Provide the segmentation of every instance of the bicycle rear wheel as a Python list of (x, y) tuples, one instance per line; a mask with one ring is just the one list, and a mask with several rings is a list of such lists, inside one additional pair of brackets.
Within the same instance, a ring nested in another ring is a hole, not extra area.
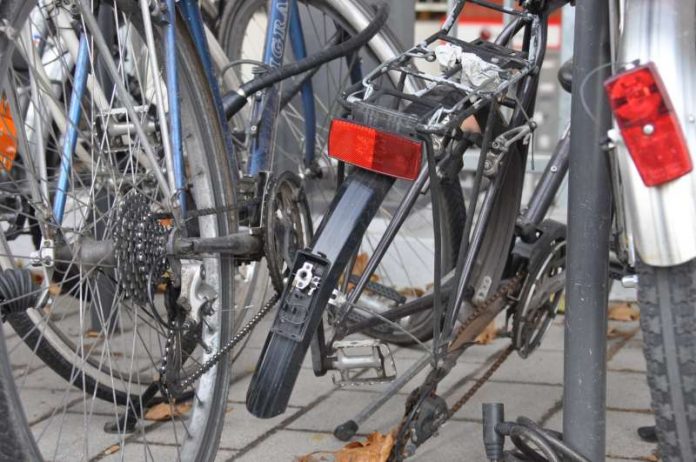
[[(166, 182), (159, 181), (157, 172), (166, 172), (165, 139), (157, 117), (156, 85), (167, 96), (163, 69), (154, 67), (155, 58), (164, 64), (163, 49), (149, 49), (139, 9), (121, 10), (119, 1), (97, 4), (101, 39), (114, 47), (112, 56), (101, 55), (93, 31), (88, 29), (88, 84), (81, 103), (77, 145), (66, 190), (65, 214), (62, 220), (51, 213), (58, 189), (57, 183), (75, 71), (75, 48), (84, 18), (61, 2), (28, 2), (17, 0), (0, 4), (0, 16), (16, 33), (0, 37), (0, 73), (3, 82), (4, 132), (16, 147), (16, 156), (3, 165), (0, 180), (2, 223), (0, 262), (3, 269), (2, 312), (15, 332), (4, 326), (8, 357), (1, 357), (2, 368), (12, 367), (12, 375), (3, 378), (0, 406), (14, 407), (13, 415), (27, 414), (29, 427), (17, 424), (22, 446), (29, 451), (32, 437), (44, 458), (55, 460), (88, 459), (106, 451), (145, 455), (165, 452), (173, 459), (212, 460), (216, 451), (226, 406), (229, 365), (224, 361), (202, 377), (191, 389), (177, 394), (177, 404), (157, 395), (163, 358), (180, 374), (204, 361), (231, 336), (233, 298), (233, 260), (216, 255), (199, 261), (217, 298), (204, 323), (179, 330), (172, 317), (180, 309), (165, 300), (171, 289), (158, 293), (154, 281), (168, 285), (166, 274), (151, 270), (144, 282), (145, 294), (126, 288), (120, 258), (129, 258), (127, 253), (94, 262), (82, 250), (129, 244), (127, 236), (149, 245), (176, 222)], [(221, 131), (217, 125), (206, 123), (215, 109), (190, 38), (178, 24), (177, 43), (185, 166), (189, 183), (188, 208), (225, 207), (234, 202), (235, 192)], [(236, 218), (230, 213), (190, 220), (183, 225), (190, 236), (213, 237), (235, 231)], [(29, 278), (36, 296), (30, 294), (31, 305), (18, 306), (7, 286), (7, 272)], [(46, 253), (33, 267), (30, 256), (38, 244)], [(118, 79), (103, 69), (110, 58), (116, 62)], [(5, 447), (14, 436), (0, 432), (0, 446)], [(155, 26), (155, 43), (163, 44), (162, 31)], [(159, 268), (161, 253), (145, 263)], [(18, 401), (12, 397), (10, 378), (18, 388)], [(142, 420), (136, 425), (124, 417), (129, 408), (131, 416)], [(135, 124), (139, 124), (145, 137), (138, 136)], [(139, 234), (126, 234), (132, 224)], [(133, 245), (132, 252), (140, 258), (139, 247)]]
[[(337, 176), (337, 163), (327, 156), (327, 142), (329, 126), (332, 119), (343, 115), (344, 110), (336, 96), (380, 63), (397, 55), (401, 47), (388, 28), (383, 28), (368, 45), (351, 56), (322, 66), (311, 73), (314, 115), (310, 117), (316, 121), (315, 134), (311, 134), (305, 124), (305, 104), (300, 93), (288, 98), (306, 76), (298, 76), (283, 83), (281, 91), (285, 104), (281, 107), (276, 128), (274, 171), (292, 170), (301, 174), (314, 222), (318, 223), (334, 195)], [(388, 297), (365, 294), (364, 299), (376, 310), (383, 313), (409, 302), (418, 300), (432, 285), (432, 273), (422, 269), (432, 266), (433, 244), (431, 212), (428, 197), (422, 196), (417, 205), (375, 278)], [(232, 62), (230, 72), (234, 71), (240, 81), (252, 80), (254, 70), (262, 60), (268, 13), (266, 0), (242, 0), (227, 3), (221, 20), (218, 35), (221, 45)], [(369, 16), (370, 9), (359, 2), (333, 2), (325, 0), (299, 0), (298, 4), (305, 42), (310, 55), (356, 33)], [(454, 269), (465, 215), (461, 189), (456, 179), (444, 182), (439, 200), (444, 216), (442, 222), (442, 274)], [(432, 321), (428, 311), (402, 319), (399, 327), (384, 325), (365, 331), (370, 335), (391, 342), (405, 344), (413, 343), (413, 336), (424, 341), (432, 335)], [(407, 182), (397, 182), (367, 233), (358, 255), (353, 278), (361, 273), (360, 265), (373, 251), (377, 241), (408, 186)], [(286, 63), (295, 61), (288, 38), (284, 56)], [(241, 149), (241, 163), (245, 165), (249, 150)], [(356, 321), (363, 319), (356, 313)], [(246, 119), (251, 118), (247, 108)], [(406, 329), (410, 336), (400, 329)]]

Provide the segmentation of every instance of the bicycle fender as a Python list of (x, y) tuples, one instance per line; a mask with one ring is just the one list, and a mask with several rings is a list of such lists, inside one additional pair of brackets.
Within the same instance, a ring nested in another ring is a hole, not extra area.
[[(696, 7), (696, 0), (657, 2), (653, 0), (635, 0), (626, 3), (624, 30), (620, 39), (618, 61), (620, 66), (630, 62), (653, 62), (658, 70), (667, 90), (693, 160), (696, 149), (696, 82), (692, 77), (696, 72), (696, 21), (693, 12)], [(671, 182), (655, 187), (645, 186), (620, 136), (612, 136), (617, 146), (616, 157), (620, 178), (621, 198), (624, 203), (628, 231), (628, 242), (633, 241), (638, 255), (644, 263), (654, 266), (672, 266), (684, 263), (696, 257), (696, 175), (694, 171)]]
[(293, 266), (292, 276), (282, 295), (275, 321), (268, 335), (247, 393), (246, 404), (250, 413), (261, 418), (270, 418), (283, 413), (287, 407), (303, 361), (329, 300), (353, 254), (359, 247), (365, 232), (394, 182), (393, 178), (356, 168), (348, 177), (339, 190), (317, 231), (309, 249), (298, 253)]

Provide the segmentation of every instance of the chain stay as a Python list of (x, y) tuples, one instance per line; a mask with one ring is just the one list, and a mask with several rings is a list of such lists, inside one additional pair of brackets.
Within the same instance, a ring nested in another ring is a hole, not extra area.
[[(464, 346), (468, 344), (462, 337), (466, 332), (467, 328), (481, 316), (491, 305), (504, 297), (511, 297), (520, 287), (527, 274), (523, 271), (518, 273), (487, 299), (481, 303), (474, 306), (474, 310), (460, 326), (450, 345), (446, 364), (449, 369), (453, 367), (457, 359), (465, 350)], [(449, 410), (447, 414), (439, 424), (443, 424), (459, 411), (490, 378), (495, 371), (500, 367), (514, 349), (512, 345), (509, 345), (483, 375), (472, 386)], [(405, 450), (409, 447), (409, 443), (413, 429), (413, 424), (409, 420), (412, 409), (407, 406), (407, 411), (396, 430), (398, 441), (394, 446)], [(424, 385), (431, 387), (433, 391), (439, 381), (447, 375), (448, 371), (444, 373), (429, 374)], [(417, 400), (414, 400), (414, 405), (417, 405)]]

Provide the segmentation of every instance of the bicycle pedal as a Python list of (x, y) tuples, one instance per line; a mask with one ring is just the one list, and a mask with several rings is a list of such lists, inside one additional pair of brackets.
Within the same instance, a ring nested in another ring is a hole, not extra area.
[(332, 368), (339, 373), (333, 375), (333, 382), (338, 386), (357, 386), (377, 384), (392, 381), (396, 376), (396, 365), (389, 346), (375, 339), (361, 340), (337, 341), (333, 344), (334, 351), (330, 359)]

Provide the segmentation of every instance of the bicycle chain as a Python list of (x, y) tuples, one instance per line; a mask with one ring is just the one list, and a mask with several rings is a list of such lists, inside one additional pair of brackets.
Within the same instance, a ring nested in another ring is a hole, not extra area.
[(242, 201), (235, 205), (230, 205), (217, 207), (203, 208), (187, 212), (186, 220), (191, 220), (199, 217), (220, 214), (227, 212), (231, 212), (241, 210), (245, 208), (250, 206), (257, 205), (260, 203), (258, 199), (249, 199), (251, 200)]
[[(526, 272), (519, 272), (492, 295), (478, 305), (474, 305), (474, 310), (460, 326), (450, 345), (456, 345), (459, 339), (470, 325), (490, 306), (502, 298), (513, 294), (520, 286), (526, 276)], [(500, 367), (514, 349), (511, 344), (489, 368), (455, 404), (449, 409), (446, 418), (439, 423), (442, 425), (461, 409), (490, 378), (495, 371)], [(406, 450), (414, 428), (405, 429), (405, 426), (410, 425), (408, 416), (412, 413), (407, 404), (407, 410), (395, 433), (397, 440), (394, 446)], [(448, 353), (456, 355), (447, 359), (454, 362), (463, 351), (457, 353), (457, 349), (450, 349)], [(438, 375), (430, 374), (423, 385), (432, 385), (429, 381)], [(402, 454), (395, 460), (402, 460), (404, 455)], [(445, 375), (441, 375), (436, 381), (440, 380)]]

